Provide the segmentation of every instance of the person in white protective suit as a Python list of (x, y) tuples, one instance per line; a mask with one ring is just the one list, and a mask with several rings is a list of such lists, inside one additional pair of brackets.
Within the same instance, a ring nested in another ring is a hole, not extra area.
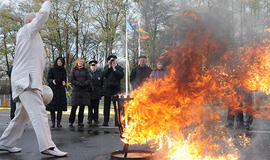
[(26, 16), (25, 21), (25, 25), (18, 31), (16, 39), (16, 47), (12, 73), (11, 75), (12, 97), (16, 104), (16, 108), (15, 116), (2, 135), (0, 139), (0, 151), (7, 151), (11, 153), (20, 152), (21, 148), (14, 147), (22, 136), (26, 125), (30, 119), (34, 130), (38, 141), (39, 149), (41, 153), (59, 157), (67, 156), (67, 152), (63, 152), (58, 149), (52, 140), (50, 129), (48, 122), (48, 118), (42, 97), (43, 87), (43, 73), (46, 61), (46, 54), (44, 49), (44, 45), (39, 33), (42, 27), (48, 19), (51, 7), (51, 3), (50, 0), (42, 0), (44, 1), (38, 13), (31, 13)]

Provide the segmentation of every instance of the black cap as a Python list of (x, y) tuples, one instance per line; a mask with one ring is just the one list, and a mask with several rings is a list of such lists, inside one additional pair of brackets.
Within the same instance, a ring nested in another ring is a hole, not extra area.
[(137, 58), (146, 58), (144, 59), (148, 58), (144, 55), (141, 55)]
[(109, 55), (107, 58), (107, 62), (108, 61), (113, 58), (113, 59), (117, 59), (117, 56), (113, 55)]
[(90, 62), (89, 60), (89, 65), (93, 64), (97, 64), (98, 62), (95, 60), (91, 60)]

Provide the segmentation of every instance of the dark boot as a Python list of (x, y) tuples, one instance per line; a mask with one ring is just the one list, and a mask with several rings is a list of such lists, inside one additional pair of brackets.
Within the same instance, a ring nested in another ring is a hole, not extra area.
[(62, 128), (62, 126), (60, 122), (57, 122), (57, 128)]
[(78, 129), (83, 129), (84, 128), (84, 124), (80, 123), (78, 125)]
[(52, 121), (52, 123), (51, 128), (55, 128), (55, 121)]
[(98, 121), (94, 121), (94, 124), (92, 125), (97, 126), (99, 125), (99, 122)]
[(51, 128), (55, 128), (55, 112), (53, 111), (49, 112), (51, 113), (51, 118), (52, 124)]
[(62, 116), (62, 111), (58, 111), (57, 114), (57, 128), (62, 128), (61, 122)]
[(70, 123), (69, 126), (70, 128), (74, 128), (73, 123)]

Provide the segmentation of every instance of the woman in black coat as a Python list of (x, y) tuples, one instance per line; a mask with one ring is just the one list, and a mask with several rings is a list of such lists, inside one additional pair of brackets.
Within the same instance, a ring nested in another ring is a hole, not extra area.
[(98, 124), (98, 123), (99, 105), (101, 97), (102, 85), (103, 80), (102, 77), (102, 73), (101, 71), (97, 69), (97, 61), (93, 60), (89, 62), (90, 67), (90, 71), (89, 71), (91, 79), (90, 88), (89, 87), (90, 95), (90, 105), (88, 108), (88, 124), (91, 125), (92, 125), (92, 121), (94, 121), (94, 125), (97, 126)]
[(53, 98), (51, 102), (46, 106), (46, 110), (50, 111), (51, 115), (52, 126), (50, 127), (54, 128), (55, 126), (55, 113), (57, 110), (57, 127), (60, 128), (62, 127), (61, 122), (62, 116), (62, 112), (67, 110), (67, 109), (66, 89), (65, 89), (67, 77), (66, 73), (66, 69), (64, 68), (65, 62), (63, 58), (62, 57), (58, 57), (55, 61), (54, 66), (49, 70), (48, 75), (47, 82), (48, 80), (49, 85), (53, 92)]
[(76, 60), (74, 67), (70, 74), (70, 81), (72, 85), (72, 93), (71, 102), (72, 108), (69, 119), (70, 127), (73, 127), (73, 124), (75, 120), (76, 112), (78, 106), (80, 106), (79, 110), (78, 121), (78, 125), (79, 127), (83, 127), (84, 112), (85, 106), (89, 106), (90, 101), (89, 96), (90, 98), (89, 89), (90, 81), (90, 77), (88, 69), (86, 68), (86, 64), (84, 59), (82, 58), (80, 58)]

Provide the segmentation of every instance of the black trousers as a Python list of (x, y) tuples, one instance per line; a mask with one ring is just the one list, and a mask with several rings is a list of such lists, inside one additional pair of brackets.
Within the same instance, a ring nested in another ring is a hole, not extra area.
[[(62, 111), (57, 111), (57, 119), (57, 123), (61, 123), (62, 115)], [(56, 111), (50, 111), (51, 116), (51, 120), (54, 125), (55, 122), (55, 116), (56, 114), (55, 113)]]
[[(72, 106), (72, 107), (69, 119), (69, 123), (73, 124), (75, 122), (76, 112), (78, 106)], [(84, 112), (85, 106), (79, 106), (78, 122), (78, 124), (83, 124), (84, 114)]]
[(88, 106), (88, 122), (90, 123), (94, 120), (96, 122), (98, 122), (99, 108), (99, 104), (100, 100), (98, 99), (91, 99), (90, 104), (90, 106)]
[(229, 108), (228, 113), (227, 119), (228, 123), (229, 124), (227, 125), (234, 126), (234, 119), (236, 119), (236, 123), (237, 125), (235, 126), (239, 127), (243, 127), (243, 126), (247, 127), (251, 125), (253, 121), (253, 118), (249, 112), (246, 112), (246, 116), (244, 119), (244, 115), (243, 111), (236, 111), (235, 114), (233, 114), (231, 113), (232, 109)]
[(253, 121), (253, 117), (248, 111), (246, 114), (246, 125), (248, 128), (251, 124), (252, 126)]
[(228, 125), (233, 126), (234, 126), (234, 119), (236, 118), (237, 127), (243, 127), (244, 125), (244, 118), (243, 111), (235, 111), (235, 113), (232, 113), (232, 109), (229, 108), (228, 113), (227, 119), (228, 123)]
[(10, 99), (10, 109), (11, 107), (10, 114), (10, 119), (12, 120), (15, 116), (16, 107), (16, 103), (13, 101), (12, 96), (11, 94)]
[[(109, 122), (110, 114), (110, 109), (112, 98), (111, 96), (104, 96), (104, 111), (103, 109), (104, 117), (104, 123), (108, 123)], [(117, 125), (117, 117), (116, 112), (117, 114), (116, 109), (116, 101), (113, 101), (115, 116), (115, 125)]]

